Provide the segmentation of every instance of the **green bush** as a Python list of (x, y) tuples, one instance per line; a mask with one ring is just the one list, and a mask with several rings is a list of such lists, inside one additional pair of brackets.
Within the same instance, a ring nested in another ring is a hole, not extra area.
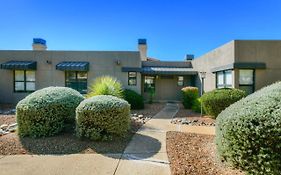
[(70, 123), (75, 124), (75, 109), (84, 98), (79, 92), (70, 88), (62, 87), (49, 87), (34, 92), (26, 97), (17, 104), (16, 109), (16, 115), (18, 126), (18, 135), (22, 136), (41, 137), (54, 135), (60, 132), (64, 127), (66, 123)]
[(209, 115), (214, 117), (215, 118), (226, 108), (230, 105), (241, 99), (246, 96), (246, 93), (243, 91), (238, 89), (230, 88), (225, 88), (221, 89), (216, 89), (212, 91), (206, 93), (201, 97), (201, 101), (203, 105), (204, 109), (205, 112)]
[(88, 98), (91, 97), (98, 95), (110, 95), (115, 96), (121, 98), (123, 98), (123, 92), (122, 85), (116, 78), (108, 76), (102, 76), (97, 78), (96, 78), (94, 82), (90, 85), (90, 91), (87, 95)]
[(216, 123), (216, 139), (217, 149), (220, 157), (228, 162), (232, 165), (240, 168), (248, 172), (248, 174), (265, 174), (276, 175), (281, 173), (281, 82), (280, 82), (264, 88), (232, 105), (222, 112), (218, 117)]
[[(194, 102), (191, 109), (192, 109), (192, 111), (196, 112), (201, 113), (201, 99), (199, 98), (197, 98)], [(205, 113), (204, 110), (204, 108), (202, 108), (202, 112)]]
[(191, 109), (192, 107), (196, 101), (199, 95), (198, 92), (198, 88), (196, 87), (185, 87), (181, 89), (183, 98), (183, 106), (187, 109)]
[(83, 138), (83, 137), (88, 138), (92, 140), (105, 140), (109, 139), (113, 136), (118, 135), (116, 136), (121, 136), (126, 133), (130, 126), (130, 106), (128, 102), (122, 99), (113, 96), (107, 95), (100, 95), (87, 99), (80, 103), (80, 104), (76, 109), (76, 132), (78, 137)]
[(131, 109), (143, 109), (144, 107), (144, 101), (142, 96), (136, 92), (132, 90), (126, 89), (125, 89), (123, 93), (124, 99), (131, 105)]

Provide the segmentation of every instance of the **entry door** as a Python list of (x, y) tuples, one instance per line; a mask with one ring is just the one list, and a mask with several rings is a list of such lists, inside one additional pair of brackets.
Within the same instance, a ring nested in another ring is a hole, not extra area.
[(160, 93), (158, 93), (158, 97), (162, 100), (178, 100), (180, 99), (179, 88), (177, 86), (177, 80), (175, 76), (160, 76), (159, 82), (159, 86), (155, 89)]

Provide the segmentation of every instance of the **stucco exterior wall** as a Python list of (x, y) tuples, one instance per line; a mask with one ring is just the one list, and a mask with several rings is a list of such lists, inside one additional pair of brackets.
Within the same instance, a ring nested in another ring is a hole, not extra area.
[[(212, 73), (212, 69), (218, 67), (229, 64), (234, 63), (235, 55), (234, 51), (235, 45), (235, 43), (236, 42), (232, 41), (228, 43), (211, 51), (202, 56), (195, 59), (192, 62), (193, 67), (196, 71), (201, 72), (201, 71), (206, 72), (206, 77), (204, 80), (204, 92), (210, 91), (216, 88), (216, 74)], [(201, 88), (201, 81), (200, 74), (196, 81), (197, 87)], [(235, 80), (235, 75), (234, 71), (232, 71), (233, 79), (233, 85)]]
[[(255, 82), (255, 90), (257, 90), (263, 87), (271, 84), (277, 81), (281, 81), (281, 41), (279, 40), (236, 40), (235, 43), (235, 62), (262, 62), (266, 63), (266, 69), (256, 69)], [(236, 85), (238, 88), (239, 84), (239, 80), (236, 81)], [(237, 72), (239, 72), (238, 69)]]
[[(141, 77), (140, 73), (137, 73), (137, 86), (128, 86), (128, 73), (120, 71), (122, 67), (141, 67), (141, 62), (139, 52), (133, 51), (0, 51), (0, 64), (11, 60), (18, 61), (37, 61), (36, 80), (36, 90), (46, 87), (51, 86), (65, 86), (65, 71), (56, 70), (56, 65), (61, 62), (66, 61), (87, 61), (90, 63), (88, 75), (88, 87), (95, 78), (104, 75), (108, 75), (116, 77), (123, 85), (126, 88), (134, 90), (141, 94)], [(27, 95), (27, 93), (20, 93), (14, 92), (13, 81), (13, 70), (0, 69), (0, 103), (17, 103), (21, 99)], [(115, 64), (117, 60), (121, 61), (120, 65)], [(47, 61), (52, 62), (48, 65)]]

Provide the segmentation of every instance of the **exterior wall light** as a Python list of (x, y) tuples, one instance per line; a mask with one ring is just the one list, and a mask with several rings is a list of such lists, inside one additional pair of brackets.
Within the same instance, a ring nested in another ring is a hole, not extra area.
[[(201, 79), (201, 97), (203, 95), (204, 91), (204, 80), (206, 77), (206, 72), (205, 72), (201, 71), (203, 72), (199, 72)], [(203, 110), (202, 101), (201, 104), (201, 118), (203, 115)]]

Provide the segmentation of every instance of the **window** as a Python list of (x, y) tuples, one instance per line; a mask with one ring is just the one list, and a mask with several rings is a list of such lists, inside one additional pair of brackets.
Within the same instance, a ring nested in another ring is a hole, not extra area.
[(128, 72), (128, 85), (131, 86), (136, 86), (137, 84), (137, 73), (135, 72)]
[(239, 89), (243, 90), (247, 93), (245, 94), (250, 94), (254, 92), (255, 88), (254, 87), (254, 70), (250, 69), (243, 69), (239, 70)]
[(65, 80), (65, 86), (76, 90), (83, 94), (86, 94), (87, 92), (87, 72), (70, 71), (66, 71), (65, 74), (66, 79)]
[(151, 90), (155, 90), (155, 77), (153, 76), (145, 76), (145, 78), (144, 82), (145, 80), (144, 85), (144, 92), (149, 92)]
[(184, 86), (184, 77), (182, 76), (178, 76), (178, 81), (177, 82), (178, 86)]
[(231, 88), (232, 86), (232, 72), (231, 70), (227, 70), (225, 71), (221, 71), (216, 73), (216, 87), (219, 88)]
[(17, 92), (31, 92), (35, 91), (35, 71), (27, 70), (15, 70), (14, 73), (14, 91)]

